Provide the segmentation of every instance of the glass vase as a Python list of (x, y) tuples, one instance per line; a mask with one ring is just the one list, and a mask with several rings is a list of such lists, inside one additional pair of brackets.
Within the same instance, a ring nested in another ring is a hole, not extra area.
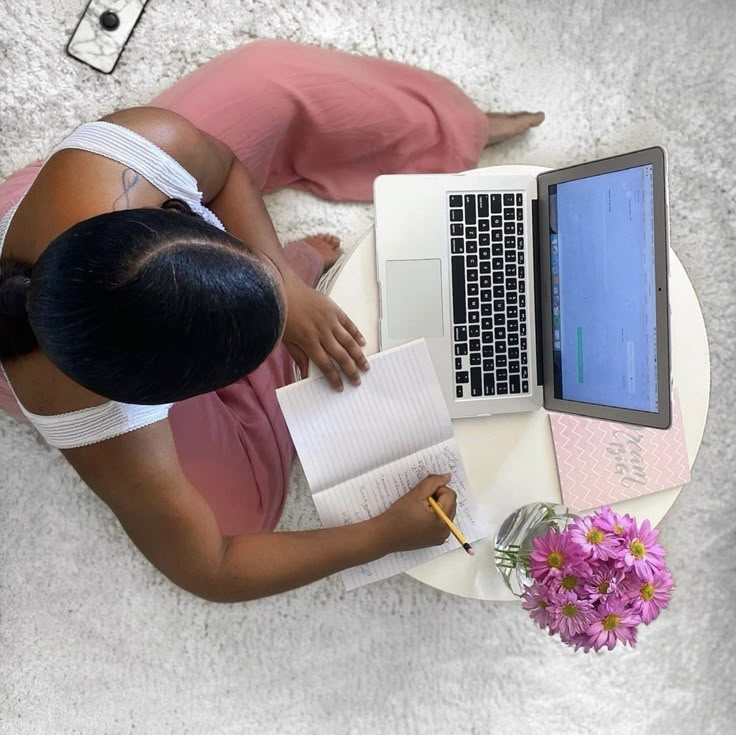
[(533, 583), (530, 571), (530, 556), (533, 550), (533, 539), (538, 536), (543, 536), (551, 529), (564, 530), (570, 522), (576, 518), (575, 514), (569, 513), (565, 505), (537, 502), (520, 507), (505, 519), (499, 528), (494, 541), (494, 558), (496, 567), (505, 584), (515, 596), (521, 597), (525, 589)]

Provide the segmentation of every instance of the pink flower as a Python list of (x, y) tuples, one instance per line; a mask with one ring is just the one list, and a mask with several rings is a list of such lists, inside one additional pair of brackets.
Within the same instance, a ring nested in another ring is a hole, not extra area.
[(549, 619), (550, 591), (536, 580), (532, 585), (524, 591), (522, 605), (523, 609), (530, 611), (531, 618), (543, 629), (548, 625)]
[(608, 506), (604, 506), (600, 510), (593, 514), (594, 521), (596, 525), (622, 543), (628, 534), (632, 526), (636, 524), (635, 519), (627, 514), (623, 515), (616, 513)]
[(631, 604), (631, 609), (641, 616), (642, 622), (648, 624), (658, 616), (661, 609), (667, 607), (670, 598), (673, 582), (670, 572), (665, 568), (654, 574), (652, 581), (643, 580), (633, 576), (626, 580), (625, 587), (627, 598)]
[(606, 645), (611, 651), (618, 640), (633, 647), (636, 642), (636, 627), (642, 619), (620, 599), (611, 598), (599, 606), (595, 613), (594, 619), (586, 632), (589, 644), (597, 651)]
[(551, 529), (543, 536), (534, 537), (533, 542), (534, 551), (530, 554), (531, 568), (531, 574), (536, 579), (542, 581), (549, 577), (560, 577), (564, 574), (571, 574), (582, 577), (590, 573), (590, 567), (585, 561), (580, 547), (572, 542), (569, 532), (560, 533), (555, 529)]
[(561, 576), (547, 580), (547, 586), (558, 592), (569, 591), (575, 592), (580, 597), (585, 597), (584, 592), (584, 584), (587, 578), (587, 571), (584, 575), (582, 569), (578, 569), (578, 573), (574, 573), (571, 569), (563, 569)]
[(573, 591), (580, 597), (585, 597), (584, 590), (584, 585), (591, 571), (590, 566), (582, 567), (583, 562), (577, 562), (573, 565), (565, 565), (558, 575), (549, 575), (541, 582), (547, 590), (550, 598), (555, 595), (565, 591)]
[(583, 649), (584, 653), (588, 653), (592, 647), (585, 632), (569, 637), (561, 634), (560, 635), (561, 640), (575, 650)]
[(560, 632), (561, 637), (569, 639), (586, 631), (592, 622), (594, 611), (590, 602), (580, 599), (573, 591), (562, 591), (553, 598), (549, 611), (551, 616), (551, 628)]
[(650, 522), (646, 519), (637, 532), (636, 523), (630, 530), (631, 537), (626, 541), (623, 553), (619, 558), (618, 566), (625, 569), (633, 569), (638, 576), (647, 581), (652, 581), (655, 574), (664, 569), (664, 562), (665, 550), (656, 542), (659, 535), (659, 529), (651, 529)]
[(620, 541), (613, 533), (603, 530), (597, 522), (598, 520), (594, 515), (576, 519), (568, 529), (571, 535), (572, 540), (578, 544), (586, 554), (594, 559), (605, 560), (615, 557)]
[(620, 591), (624, 577), (623, 573), (608, 565), (601, 564), (593, 569), (591, 577), (585, 581), (584, 588), (584, 593), (590, 601), (594, 603), (606, 601), (611, 595), (617, 595)]

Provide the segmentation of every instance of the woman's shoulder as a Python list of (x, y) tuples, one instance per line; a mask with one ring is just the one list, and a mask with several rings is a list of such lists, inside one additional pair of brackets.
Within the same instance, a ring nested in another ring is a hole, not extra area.
[[(173, 111), (155, 107), (135, 107), (121, 110), (79, 127), (56, 147), (44, 164), (20, 205), (13, 219), (23, 219), (23, 212), (31, 213), (31, 221), (39, 222), (38, 209), (41, 205), (46, 213), (42, 219), (46, 221), (58, 221), (66, 228), (83, 219), (116, 209), (160, 205), (165, 199), (184, 193), (195, 199), (209, 201), (220, 191), (234, 156), (227, 146), (200, 130), (183, 116)], [(137, 196), (130, 197), (131, 172), (138, 174)], [(149, 171), (135, 171), (135, 163), (150, 163)], [(49, 233), (43, 231), (41, 239), (46, 239)], [(175, 190), (162, 193), (162, 188)]]
[(113, 124), (122, 127), (139, 135), (158, 146), (161, 150), (178, 160), (186, 161), (188, 152), (197, 142), (200, 132), (198, 128), (185, 117), (171, 110), (157, 107), (146, 106), (140, 107), (128, 108), (114, 112), (101, 118), (97, 122)]
[[(85, 124), (65, 139), (49, 156), (18, 207), (9, 226), (3, 249), (3, 256), (34, 263), (46, 245), (68, 228), (82, 220), (117, 209), (160, 205), (168, 196), (124, 163), (125, 154), (108, 157), (99, 154), (106, 144), (104, 127), (98, 131), (95, 146), (91, 145), (89, 136), (81, 140), (78, 134), (83, 127), (93, 131), (95, 123), (103, 123), (123, 129), (144, 139), (163, 155), (169, 156), (187, 170), (187, 146), (191, 145), (196, 128), (178, 114), (158, 108), (132, 108), (113, 113), (91, 124)], [(114, 146), (118, 140), (107, 143)], [(64, 146), (70, 140), (71, 147)], [(130, 185), (135, 178), (135, 187)]]
[(177, 163), (194, 178), (205, 202), (214, 197), (222, 187), (235, 155), (228, 146), (199, 128), (183, 116), (173, 111), (156, 107), (139, 107), (122, 110), (102, 118), (99, 122), (120, 126), (140, 136), (153, 144)]
[(88, 390), (72, 380), (58, 369), (39, 349), (3, 364), (3, 370), (17, 399), (27, 412), (40, 416), (55, 416), (101, 405), (107, 402), (107, 399)]
[(117, 201), (125, 207), (159, 206), (167, 197), (146, 180), (137, 181), (134, 189), (128, 186), (124, 166), (117, 162), (83, 150), (65, 149), (54, 154), (45, 164), (19, 204), (8, 226), (2, 250), (2, 257), (32, 264), (36, 262), (49, 243), (72, 226), (86, 219), (115, 210)]

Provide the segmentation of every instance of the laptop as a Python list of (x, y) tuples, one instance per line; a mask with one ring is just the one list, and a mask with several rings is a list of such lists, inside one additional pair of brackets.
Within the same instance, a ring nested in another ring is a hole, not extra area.
[(377, 269), (380, 297), (380, 343), (383, 350), (420, 337), (425, 339), (452, 418), (546, 409), (665, 429), (671, 424), (670, 348), (668, 290), (668, 211), (665, 149), (654, 147), (535, 175), (477, 174), (409, 174), (380, 176), (374, 181)]

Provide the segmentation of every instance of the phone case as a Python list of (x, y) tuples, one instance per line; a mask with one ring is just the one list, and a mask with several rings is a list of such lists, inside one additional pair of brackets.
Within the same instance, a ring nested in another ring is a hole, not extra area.
[(130, 37), (144, 10), (148, 0), (90, 0), (66, 47), (67, 54), (101, 72), (109, 74), (113, 71)]

